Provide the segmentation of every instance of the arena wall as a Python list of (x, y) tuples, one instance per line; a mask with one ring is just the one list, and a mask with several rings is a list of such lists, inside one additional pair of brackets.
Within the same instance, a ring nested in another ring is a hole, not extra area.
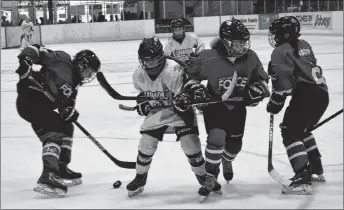
[[(45, 25), (35, 26), (33, 38), (34, 43), (46, 45), (87, 42), (114, 41), (127, 40), (135, 40), (154, 35), (161, 37), (167, 37), (171, 34), (155, 34), (155, 22), (152, 18), (148, 20), (140, 20), (109, 22), (83, 23)], [(343, 11), (335, 11), (333, 12), (311, 12), (289, 13), (254, 15), (221, 16), (199, 17), (193, 18), (194, 33), (200, 36), (217, 36), (220, 23), (225, 20), (230, 19), (234, 17), (242, 20), (244, 24), (248, 27), (252, 35), (267, 35), (269, 23), (274, 19), (282, 16), (291, 15), (295, 16), (300, 20), (301, 26), (301, 33), (309, 35), (326, 35), (343, 36)], [(1, 48), (9, 48), (18, 47), (20, 43), (20, 37), (22, 33), (19, 27), (1, 27)]]

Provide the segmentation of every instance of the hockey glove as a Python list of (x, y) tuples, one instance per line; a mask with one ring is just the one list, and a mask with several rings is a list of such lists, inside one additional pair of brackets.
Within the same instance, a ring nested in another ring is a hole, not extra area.
[(137, 106), (137, 113), (141, 116), (147, 116), (149, 114), (150, 110), (152, 107), (149, 102), (150, 101), (144, 101), (146, 102), (139, 103)]
[(181, 93), (175, 96), (175, 97), (177, 101), (176, 100), (176, 105), (174, 106), (177, 112), (184, 112), (191, 108), (191, 104), (190, 106), (191, 100), (191, 96), (185, 93)]
[(78, 121), (77, 120), (79, 116), (79, 114), (78, 111), (73, 107), (75, 106), (66, 106), (61, 112), (61, 118), (67, 123)]
[(201, 102), (205, 99), (207, 98), (207, 92), (205, 86), (201, 84), (189, 84), (191, 85), (187, 85), (185, 88), (186, 93), (191, 96), (192, 100), (196, 102)]
[(246, 89), (244, 96), (245, 105), (253, 107), (258, 105), (258, 103), (262, 101), (265, 97), (269, 97), (270, 95), (270, 93), (266, 86), (260, 82), (255, 82), (254, 84), (250, 84)]
[(281, 95), (274, 93), (272, 93), (272, 94), (266, 108), (267, 112), (274, 114), (278, 114), (282, 109), (284, 105), (286, 98), (286, 96)]
[(19, 59), (19, 67), (16, 71), (17, 74), (19, 75), (20, 79), (24, 79), (31, 75), (32, 71), (32, 67), (33, 63), (32, 59), (28, 56), (26, 56), (24, 57)]

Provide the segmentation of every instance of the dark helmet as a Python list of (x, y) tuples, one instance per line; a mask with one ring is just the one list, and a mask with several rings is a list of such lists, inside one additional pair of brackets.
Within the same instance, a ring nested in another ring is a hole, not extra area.
[(141, 42), (139, 47), (138, 52), (139, 61), (143, 69), (151, 76), (155, 76), (159, 74), (161, 74), (160, 73), (164, 67), (166, 62), (166, 58), (164, 56), (163, 47), (159, 39), (158, 38), (153, 36), (154, 37), (148, 38), (144, 38)]
[(73, 63), (77, 70), (79, 71), (81, 83), (84, 84), (90, 82), (94, 79), (96, 74), (99, 70), (101, 65), (100, 61), (94, 52), (90, 50), (85, 49), (80, 51), (74, 56)]
[[(174, 38), (179, 39), (181, 39), (185, 37), (185, 25), (182, 19), (176, 19), (171, 21), (171, 27), (172, 33)], [(175, 29), (180, 29), (178, 30)]]
[(292, 16), (286, 16), (275, 20), (270, 24), (269, 28), (269, 32), (268, 39), (271, 46), (274, 47), (278, 46), (286, 42), (289, 42), (298, 39), (299, 36), (300, 38), (300, 23), (298, 19), (296, 17)]
[(222, 23), (220, 27), (219, 34), (220, 38), (225, 46), (226, 47), (228, 56), (236, 57), (240, 57), (245, 54), (247, 53), (247, 52), (250, 48), (250, 34), (246, 26), (239, 20), (233, 18), (232, 20), (227, 20)]

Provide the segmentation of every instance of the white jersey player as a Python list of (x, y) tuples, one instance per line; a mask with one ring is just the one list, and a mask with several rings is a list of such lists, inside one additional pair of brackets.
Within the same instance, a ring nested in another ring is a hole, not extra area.
[[(136, 166), (136, 176), (134, 180), (127, 185), (128, 195), (130, 197), (142, 192), (147, 180), (147, 176), (153, 156), (157, 148), (158, 142), (163, 140), (164, 133), (168, 127), (173, 127), (184, 153), (187, 157), (192, 169), (196, 176), (199, 183), (202, 184), (205, 178), (205, 162), (201, 150), (201, 144), (198, 135), (198, 129), (195, 114), (191, 108), (185, 108), (181, 105), (176, 105), (176, 107), (163, 109), (151, 109), (158, 104), (166, 103), (166, 101), (156, 101), (138, 101), (138, 107), (137, 111), (139, 115), (146, 116), (140, 131), (142, 135), (139, 142)], [(138, 52), (140, 65), (133, 74), (133, 79), (134, 87), (141, 92), (138, 96), (170, 96), (179, 94), (182, 90), (184, 73), (183, 68), (174, 61), (166, 58), (163, 54), (163, 47), (158, 38), (154, 37), (150, 38), (144, 38), (140, 44)]]
[(182, 19), (178, 19), (171, 22), (172, 36), (168, 41), (168, 42), (165, 47), (164, 50), (165, 55), (171, 56), (183, 61), (186, 62), (192, 57), (196, 56), (197, 54), (205, 48), (204, 44), (196, 35), (187, 33), (186, 35), (185, 30), (185, 26)]
[(20, 49), (21, 51), (25, 48), (32, 45), (32, 36), (34, 32), (33, 26), (34, 27), (32, 22), (30, 21), (24, 20), (21, 25), (22, 35), (20, 41)]

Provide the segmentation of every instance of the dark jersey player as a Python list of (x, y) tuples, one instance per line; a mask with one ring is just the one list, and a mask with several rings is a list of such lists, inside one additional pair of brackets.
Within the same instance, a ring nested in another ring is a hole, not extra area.
[[(19, 67), (16, 71), (19, 75), (20, 80), (17, 84), (17, 90), (18, 94), (16, 104), (19, 115), (25, 120), (30, 123), (34, 131), (42, 142), (43, 152), (42, 150), (43, 171), (34, 190), (40, 193), (52, 195), (64, 195), (67, 191), (67, 185), (81, 184), (81, 173), (74, 172), (67, 167), (70, 162), (74, 128), (72, 122), (77, 120), (79, 115), (75, 108), (75, 101), (78, 87), (92, 80), (100, 68), (100, 62), (97, 56), (91, 50), (83, 50), (77, 53), (74, 58), (65, 52), (45, 49), (38, 45), (33, 45), (26, 48), (18, 55), (19, 61)], [(42, 66), (39, 72), (32, 71), (32, 64), (37, 64)], [(48, 94), (44, 93), (41, 88), (36, 86), (34, 79), (38, 82)], [(53, 110), (57, 109), (58, 113)]]
[[(222, 158), (224, 166), (233, 173), (231, 163), (241, 150), (245, 124), (246, 120), (246, 106), (255, 106), (266, 97), (270, 95), (267, 87), (268, 77), (256, 53), (250, 50), (250, 34), (248, 30), (239, 20), (234, 19), (225, 21), (221, 24), (219, 32), (220, 38), (213, 47), (214, 49), (208, 49), (201, 51), (198, 57), (194, 59), (191, 66), (187, 69), (188, 81), (185, 85), (185, 91), (193, 97), (193, 100), (201, 101), (206, 98), (210, 98), (214, 100), (233, 100), (230, 102), (224, 102), (208, 105), (203, 108), (203, 114), (206, 130), (208, 135), (205, 153), (207, 178), (199, 192), (202, 198), (208, 196), (211, 191), (217, 190), (221, 187), (216, 179)], [(207, 89), (200, 82), (203, 80), (208, 80)], [(234, 88), (233, 93), (227, 94), (231, 89), (231, 83)]]
[(321, 160), (321, 156), (316, 144), (314, 137), (309, 131), (320, 119), (328, 106), (329, 98), (326, 82), (322, 74), (322, 68), (318, 66), (312, 49), (309, 43), (304, 40), (300, 39), (300, 24), (296, 17), (290, 16), (286, 16), (276, 20), (269, 26), (269, 40), (271, 45), (275, 48), (272, 53), (268, 72), (272, 79), (273, 91), (267, 107), (267, 111), (273, 114), (277, 114), (282, 110), (287, 96), (292, 96), (289, 105), (285, 111), (283, 121), (280, 126), (284, 145), (286, 149), (292, 167), (295, 173), (291, 186), (284, 188), (281, 192), (291, 194), (311, 194), (311, 175), (314, 174), (318, 180), (325, 181), (323, 174), (323, 170)]

